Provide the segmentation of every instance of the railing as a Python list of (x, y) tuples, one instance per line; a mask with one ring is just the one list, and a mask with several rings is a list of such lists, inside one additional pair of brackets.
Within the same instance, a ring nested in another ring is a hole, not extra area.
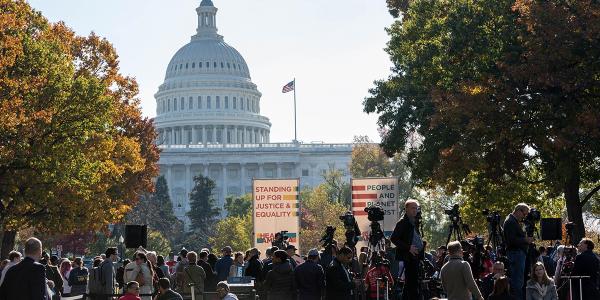
[(173, 150), (177, 151), (182, 150), (192, 152), (243, 151), (255, 151), (259, 149), (262, 151), (287, 151), (292, 150), (303, 151), (351, 151), (354, 144), (348, 143), (320, 144), (306, 144), (284, 143), (259, 143), (257, 144), (208, 144), (172, 145), (159, 145), (158, 147), (164, 151), (168, 151)]

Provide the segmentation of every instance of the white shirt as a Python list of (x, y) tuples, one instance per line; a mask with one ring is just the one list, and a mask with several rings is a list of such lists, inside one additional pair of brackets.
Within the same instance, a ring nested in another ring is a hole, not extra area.
[(9, 268), (17, 264), (17, 263), (12, 261), (8, 263), (2, 271), (0, 279), (0, 285), (2, 284), (6, 274)]

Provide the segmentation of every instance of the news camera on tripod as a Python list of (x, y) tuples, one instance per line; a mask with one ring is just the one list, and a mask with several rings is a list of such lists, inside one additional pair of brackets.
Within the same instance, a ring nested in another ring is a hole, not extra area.
[(402, 298), (405, 300), (410, 299), (412, 300), (419, 299), (418, 277), (419, 257), (423, 251), (423, 242), (415, 224), (419, 206), (419, 203), (415, 200), (407, 200), (404, 205), (405, 207), (405, 212), (402, 218), (398, 221), (392, 234), (390, 240), (396, 247), (396, 261), (403, 261), (404, 267), (403, 271), (406, 278)]

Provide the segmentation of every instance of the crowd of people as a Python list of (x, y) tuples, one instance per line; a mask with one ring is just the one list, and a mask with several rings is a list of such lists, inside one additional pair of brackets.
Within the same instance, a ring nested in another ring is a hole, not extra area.
[[(495, 300), (516, 299), (537, 300), (578, 299), (595, 300), (600, 299), (598, 288), (599, 257), (593, 252), (595, 245), (591, 239), (583, 238), (575, 248), (558, 244), (548, 247), (535, 247), (531, 238), (526, 236), (520, 224), (530, 211), (526, 204), (518, 204), (503, 224), (505, 249), (501, 252), (488, 245), (479, 250), (467, 241), (453, 241), (429, 251), (417, 225), (418, 202), (410, 200), (405, 202), (405, 214), (398, 222), (390, 238), (385, 240), (383, 250), (364, 247), (359, 250), (333, 242), (323, 246), (323, 250), (311, 249), (302, 258), (292, 244), (275, 244), (263, 253), (254, 248), (235, 253), (231, 247), (223, 247), (218, 255), (207, 248), (197, 251), (180, 250), (175, 265), (167, 263), (164, 257), (141, 247), (129, 258), (121, 260), (117, 248), (110, 247), (101, 255), (95, 257), (91, 266), (87, 269), (80, 256), (72, 260), (49, 255), (42, 251), (42, 242), (34, 237), (26, 240), (23, 255), (14, 250), (0, 266), (0, 300), (49, 300), (86, 295), (86, 299), (159, 300), (178, 300), (194, 294), (195, 299), (204, 299), (207, 294), (228, 300), (238, 299), (226, 281), (232, 277), (251, 277), (260, 299), (290, 300), (295, 299), (434, 299), (438, 296), (444, 296), (451, 300)], [(571, 286), (566, 276), (583, 276), (581, 291), (577, 282)]]

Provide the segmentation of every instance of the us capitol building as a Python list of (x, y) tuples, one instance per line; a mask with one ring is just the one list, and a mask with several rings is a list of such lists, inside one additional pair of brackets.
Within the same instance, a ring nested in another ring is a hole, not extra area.
[(198, 27), (190, 42), (176, 52), (167, 67), (164, 83), (160, 85), (155, 97), (157, 105), (157, 115), (154, 121), (159, 135), (157, 141), (162, 151), (159, 162), (160, 172), (167, 180), (176, 216), (189, 224), (185, 213), (190, 210), (189, 195), (193, 188), (193, 177), (202, 174), (214, 180), (217, 186), (213, 194), (219, 207), (223, 207), (225, 197), (229, 195), (241, 195), (252, 192), (252, 178), (300, 178), (301, 187), (316, 186), (322, 182), (322, 174), (332, 168), (344, 170), (347, 175), (351, 156), (352, 144), (333, 144), (273, 143), (270, 139), (271, 124), (268, 118), (260, 114), (261, 94), (251, 79), (249, 69), (242, 55), (224, 41), (223, 37), (217, 33), (216, 18), (217, 9), (210, 0), (203, 0), (196, 10), (198, 17)]

